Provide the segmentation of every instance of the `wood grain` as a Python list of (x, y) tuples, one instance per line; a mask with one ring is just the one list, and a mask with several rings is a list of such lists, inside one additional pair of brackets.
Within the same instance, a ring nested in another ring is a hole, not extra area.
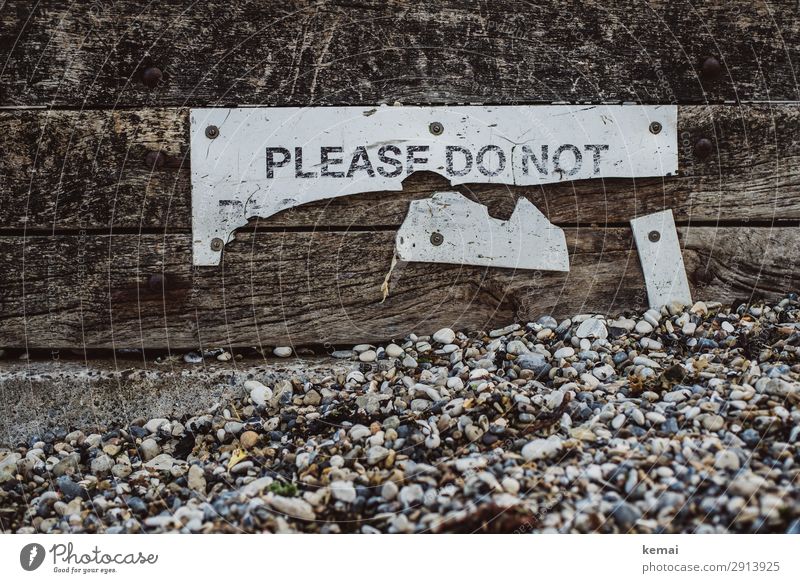
[[(243, 233), (226, 249), (221, 267), (191, 268), (189, 235), (6, 237), (0, 255), (0, 337), (5, 346), (49, 347), (185, 347), (236, 345), (324, 344), (337, 346), (431, 332), (443, 326), (479, 330), (549, 314), (559, 317), (586, 312), (610, 313), (647, 308), (639, 261), (628, 229), (567, 229), (571, 258), (571, 273), (543, 273), (415, 263), (397, 266), (392, 276), (389, 297), (381, 304), (381, 286), (393, 256), (393, 231)], [(680, 228), (687, 270), (696, 296), (720, 301), (777, 296), (800, 285), (800, 257), (797, 252), (797, 228)], [(152, 290), (148, 285), (152, 274), (165, 274), (165, 285)]]
[[(186, 109), (140, 109), (109, 111), (0, 111), (0, 190), (0, 229), (81, 230), (153, 229), (165, 232), (190, 232), (191, 189), (188, 166), (188, 114)], [(509, 217), (518, 196), (526, 196), (554, 222), (564, 225), (624, 223), (639, 215), (672, 207), (678, 222), (756, 221), (766, 223), (800, 219), (800, 142), (797, 138), (800, 105), (757, 105), (748, 106), (683, 106), (679, 108), (680, 177), (665, 179), (587, 181), (537, 187), (510, 187), (494, 185), (469, 185), (456, 188), (488, 206), (494, 216)], [(452, 188), (436, 174), (415, 174), (407, 179), (402, 192), (362, 194), (302, 206), (260, 222), (261, 228), (354, 228), (399, 226), (405, 217), (410, 200), (429, 196), (436, 190)], [(708, 159), (697, 158), (693, 148), (700, 138), (708, 138), (716, 145)], [(145, 162), (148, 152), (162, 152), (167, 162), (161, 169)]]
[[(518, 0), (415, 2), (408, 0), (358, 0), (264, 2), (239, 0), (179, 1), (148, 3), (129, 0), (76, 3), (65, 0), (8, 0), (0, 13), (0, 60), (3, 64), (0, 104), (19, 106), (44, 105), (91, 107), (266, 104), (281, 105), (403, 103), (503, 103), (613, 101), (685, 103), (762, 100), (797, 100), (799, 95), (793, 64), (800, 61), (800, 24), (795, 0), (748, 0), (696, 2), (689, 0), (563, 0), (541, 3)], [(699, 75), (700, 65), (708, 54), (722, 61), (722, 78), (713, 83)], [(155, 64), (165, 72), (162, 84), (151, 90), (142, 85), (142, 70)]]

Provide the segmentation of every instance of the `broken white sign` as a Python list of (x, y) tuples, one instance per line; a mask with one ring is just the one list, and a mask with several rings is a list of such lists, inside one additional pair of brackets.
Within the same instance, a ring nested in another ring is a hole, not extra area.
[(529, 185), (593, 178), (667, 176), (677, 172), (677, 110), (675, 106), (554, 105), (550, 106), (358, 107), (191, 109), (191, 156), (194, 265), (216, 265), (233, 231), (255, 217), (268, 217), (282, 210), (313, 201), (365, 192), (402, 190), (402, 181), (415, 171), (431, 171), (445, 176), (452, 185), (467, 183), (493, 183)]
[(649, 307), (658, 309), (673, 302), (685, 306), (692, 305), (691, 294), (683, 260), (677, 231), (672, 211), (666, 210), (637, 218), (630, 221), (642, 268), (647, 290)]
[(506, 221), (491, 218), (486, 207), (470, 200), (457, 192), (440, 192), (427, 199), (413, 201), (406, 219), (397, 233), (396, 246), (398, 258), (403, 261), (443, 263), (555, 271), (569, 271), (568, 254), (564, 231), (552, 224), (528, 199), (520, 198), (510, 219)]

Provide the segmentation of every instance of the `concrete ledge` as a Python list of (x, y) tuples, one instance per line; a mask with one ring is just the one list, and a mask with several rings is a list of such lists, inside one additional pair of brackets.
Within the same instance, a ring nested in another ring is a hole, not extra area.
[(269, 384), (280, 378), (297, 377), (310, 380), (334, 374), (346, 374), (355, 364), (351, 362), (325, 358), (265, 361), (256, 359), (208, 365), (138, 363), (105, 361), (78, 362), (74, 361), (4, 362), (0, 371), (0, 445), (12, 446), (53, 429), (89, 428), (105, 426), (112, 423), (125, 423), (137, 418), (174, 417), (202, 411), (242, 390), (242, 382), (251, 377)]

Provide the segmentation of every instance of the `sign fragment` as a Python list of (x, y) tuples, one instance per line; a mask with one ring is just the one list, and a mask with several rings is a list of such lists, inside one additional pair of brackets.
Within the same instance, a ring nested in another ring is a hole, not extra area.
[(431, 198), (412, 201), (406, 218), (396, 235), (396, 249), (399, 260), (406, 261), (440, 263), (569, 272), (569, 261), (565, 235), (562, 229), (554, 225), (527, 199), (520, 198), (511, 217), (507, 221), (491, 218), (486, 207), (470, 200), (457, 192), (436, 192)]
[(657, 309), (675, 302), (685, 306), (693, 305), (672, 210), (667, 210), (630, 220), (647, 288), (649, 307)]

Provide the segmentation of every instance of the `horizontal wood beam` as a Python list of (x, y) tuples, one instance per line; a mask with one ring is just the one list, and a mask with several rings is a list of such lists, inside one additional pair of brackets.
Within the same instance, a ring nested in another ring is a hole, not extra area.
[[(609, 313), (646, 309), (646, 296), (637, 254), (628, 229), (566, 229), (572, 269), (569, 273), (514, 272), (510, 270), (412, 263), (398, 266), (391, 276), (389, 297), (382, 303), (381, 287), (393, 257), (394, 231), (334, 232), (241, 233), (226, 249), (222, 265), (208, 268), (192, 268), (189, 235), (4, 237), (0, 249), (0, 338), (5, 346), (52, 347), (203, 347), (227, 345), (346, 344), (402, 337), (411, 332), (430, 333), (443, 326), (474, 330), (487, 329), (517, 320), (528, 321), (548, 313), (558, 317), (587, 312)], [(679, 229), (694, 297), (725, 302), (736, 299), (773, 298), (800, 286), (800, 255), (796, 254), (797, 228), (736, 228), (686, 227)], [(153, 276), (164, 275), (163, 283)]]
[[(57, 0), (8, 0), (0, 13), (0, 105), (9, 106), (103, 107), (260, 104), (281, 105), (404, 103), (496, 103), (633, 101), (651, 103), (798, 100), (800, 95), (792, 64), (800, 61), (800, 21), (795, 0), (746, 1), (637, 0), (530, 2), (519, 0), (496, 0), (486, 3), (445, 0), (434, 4), (400, 0), (248, 2), (180, 0), (146, 4), (132, 0), (83, 4)], [(718, 59), (719, 68), (702, 67), (708, 55)], [(152, 66), (162, 70), (161, 78), (153, 74)]]
[[(191, 189), (188, 165), (188, 111), (184, 109), (139, 109), (110, 111), (0, 111), (0, 217), (0, 231), (41, 230), (154, 230), (166, 232), (191, 231)], [(800, 121), (800, 105), (756, 105), (750, 106), (683, 106), (679, 108), (680, 161), (679, 176), (659, 179), (588, 181), (531, 187), (509, 187), (498, 185), (467, 185), (456, 188), (488, 206), (493, 216), (509, 217), (518, 196), (528, 197), (556, 224), (622, 224), (641, 214), (672, 208), (679, 223), (800, 221), (800, 144), (795, 133)], [(407, 179), (402, 192), (362, 194), (305, 205), (260, 222), (261, 228), (398, 227), (406, 215), (409, 201), (430, 196), (433, 191), (452, 188), (443, 178), (433, 174), (415, 174)], [(707, 157), (698, 156), (695, 145), (704, 138), (712, 145)], [(147, 152), (164, 154), (157, 168)]]

